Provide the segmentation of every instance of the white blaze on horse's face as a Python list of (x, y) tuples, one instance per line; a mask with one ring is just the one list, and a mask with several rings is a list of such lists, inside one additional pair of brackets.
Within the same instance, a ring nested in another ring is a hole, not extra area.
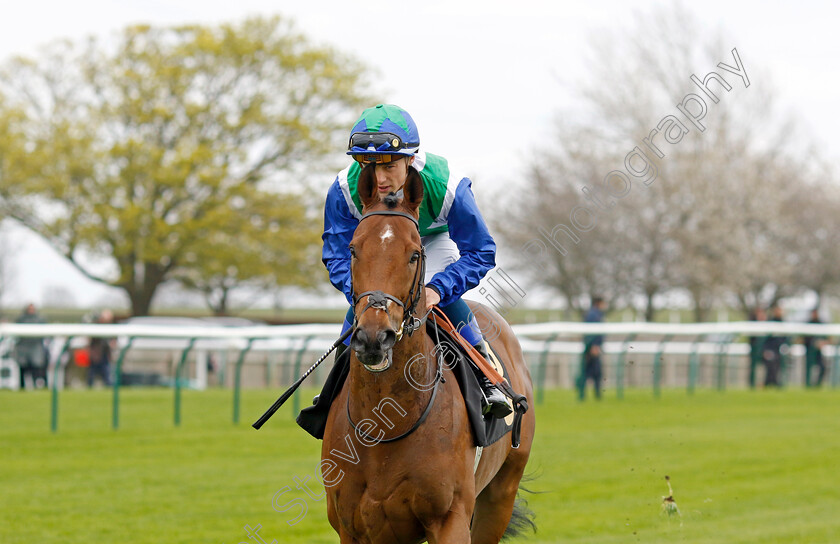
[(381, 244), (384, 248), (388, 242), (394, 238), (393, 228), (389, 225), (386, 225), (386, 227), (382, 233), (380, 234)]

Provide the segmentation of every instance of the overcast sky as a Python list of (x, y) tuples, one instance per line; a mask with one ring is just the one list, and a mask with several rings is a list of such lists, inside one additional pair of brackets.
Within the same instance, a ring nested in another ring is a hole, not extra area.
[[(596, 31), (622, 32), (634, 11), (645, 11), (661, 3), (647, 0), (568, 2), (541, 0), (497, 1), (459, 0), (410, 2), (353, 3), (344, 1), (190, 0), (86, 0), (66, 1), (30, 0), (5, 9), (0, 22), (0, 59), (35, 51), (38, 45), (61, 37), (78, 38), (91, 34), (103, 35), (133, 23), (165, 24), (191, 22), (212, 23), (235, 20), (254, 14), (284, 14), (295, 20), (300, 30), (317, 41), (348, 51), (378, 69), (382, 81), (373, 87), (385, 91), (387, 100), (408, 110), (418, 124), (424, 149), (446, 156), (475, 178), (478, 193), (482, 183), (497, 186), (515, 178), (534, 148), (550, 136), (552, 115), (559, 110), (574, 111), (575, 98), (568, 88), (587, 71), (583, 58), (587, 37)], [(836, 98), (840, 84), (840, 34), (835, 27), (840, 15), (836, 2), (805, 0), (799, 2), (708, 0), (688, 5), (709, 32), (722, 27), (748, 69), (753, 65), (768, 71), (773, 81), (756, 83), (775, 85), (784, 108), (801, 117), (807, 132), (829, 157), (840, 157), (840, 101)], [(13, 249), (13, 289), (2, 302), (7, 306), (32, 301), (41, 304), (49, 286), (68, 286), (80, 305), (99, 303), (108, 290), (88, 281), (33, 236), (6, 226), (5, 245)], [(704, 74), (714, 66), (697, 66), (697, 72)], [(657, 40), (657, 28), (651, 28), (650, 40)]]

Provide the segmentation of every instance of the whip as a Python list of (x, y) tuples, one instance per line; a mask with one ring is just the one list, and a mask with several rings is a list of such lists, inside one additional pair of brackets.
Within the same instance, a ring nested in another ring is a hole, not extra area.
[(251, 425), (254, 429), (260, 429), (265, 422), (287, 401), (309, 375), (340, 345), (351, 335), (354, 329), (352, 326), (331, 346), (329, 350), (325, 353), (308, 369), (304, 372), (302, 376), (283, 393), (272, 405), (256, 422)]

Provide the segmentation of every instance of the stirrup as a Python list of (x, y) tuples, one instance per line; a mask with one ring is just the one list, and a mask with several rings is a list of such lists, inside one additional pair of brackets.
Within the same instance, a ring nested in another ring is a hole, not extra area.
[[(482, 405), (482, 415), (490, 414), (497, 419), (502, 419), (510, 415), (513, 411), (512, 405), (508, 399), (483, 373), (480, 369), (474, 368), (483, 392)], [(479, 345), (473, 347), (489, 362), (489, 358), (486, 345), (483, 340)]]

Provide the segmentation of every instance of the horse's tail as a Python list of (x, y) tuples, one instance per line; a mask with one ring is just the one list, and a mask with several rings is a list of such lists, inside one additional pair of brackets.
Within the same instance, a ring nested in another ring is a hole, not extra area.
[(524, 493), (534, 494), (535, 492), (523, 486), (522, 482), (533, 480), (536, 476), (525, 476), (520, 483), (511, 518), (501, 540), (523, 536), (528, 532), (536, 532), (537, 528), (534, 520), (536, 515), (528, 506), (528, 501), (521, 495)]

